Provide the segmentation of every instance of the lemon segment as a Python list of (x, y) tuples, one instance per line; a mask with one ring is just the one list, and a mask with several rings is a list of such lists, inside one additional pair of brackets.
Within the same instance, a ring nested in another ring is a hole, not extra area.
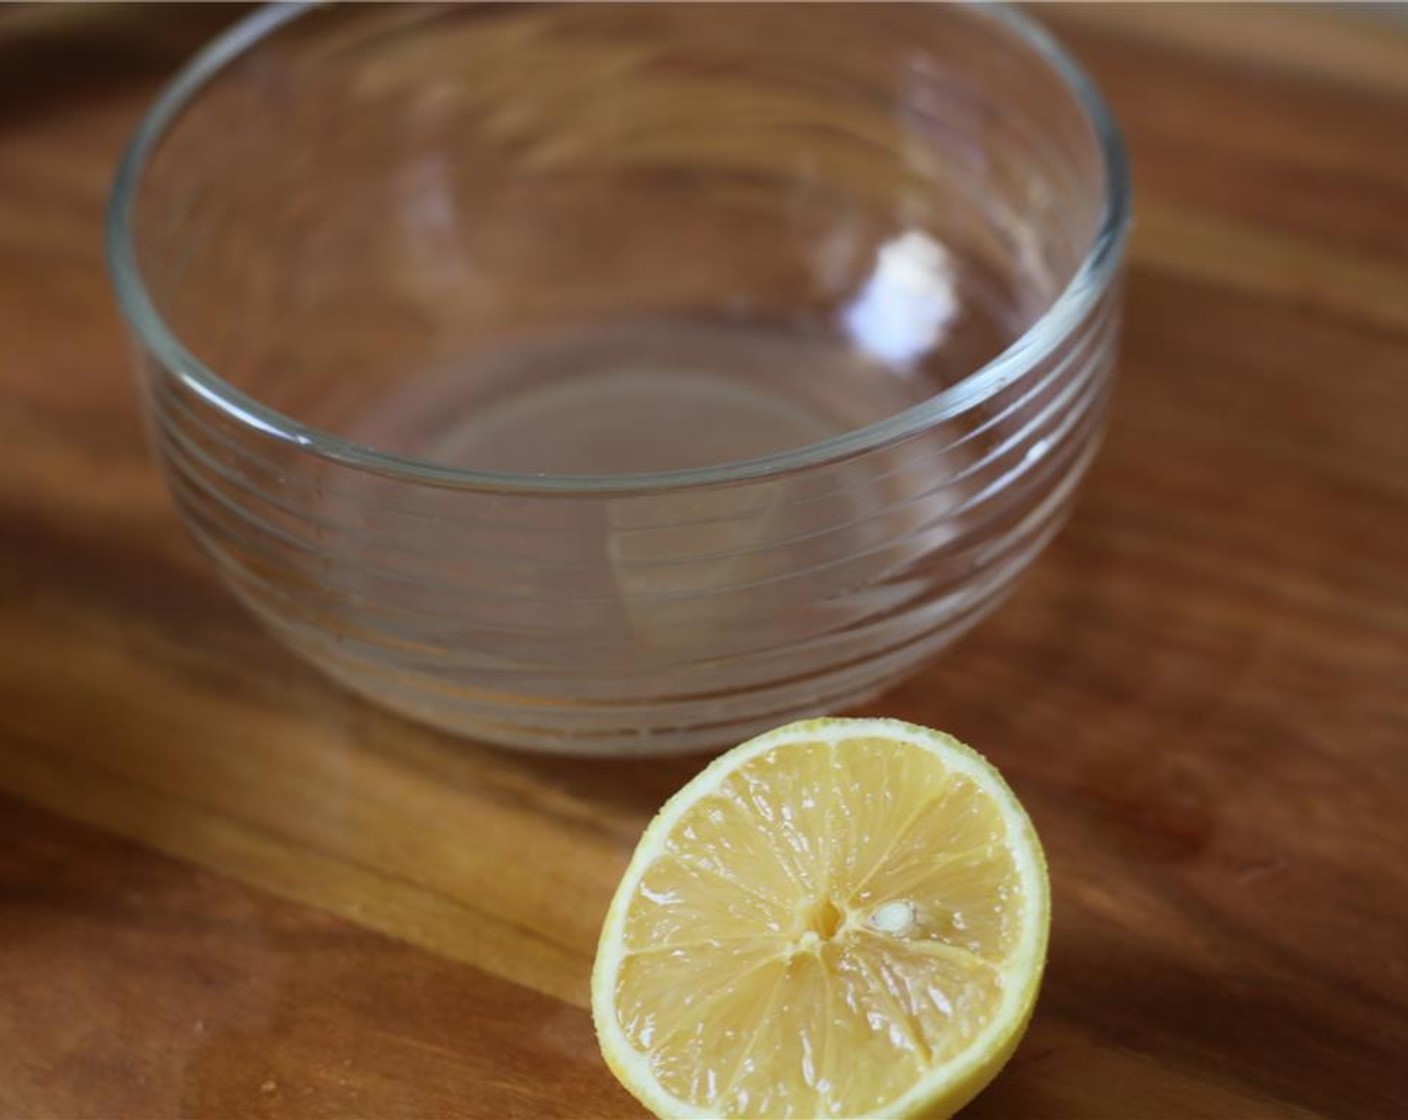
[(1031, 1013), (1045, 960), (1050, 893), (1040, 844), (1024, 811), (995, 769), (972, 750), (944, 734), (896, 721), (827, 719), (791, 724), (750, 741), (720, 757), (670, 800), (645, 831), (604, 922), (592, 982), (593, 1014), (604, 1057), (624, 1086), (662, 1117), (950, 1116), (993, 1078), (1014, 1049)]

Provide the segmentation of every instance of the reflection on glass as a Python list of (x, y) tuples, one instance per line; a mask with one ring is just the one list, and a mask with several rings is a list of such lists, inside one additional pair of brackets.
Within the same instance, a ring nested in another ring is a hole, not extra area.
[(900, 366), (911, 366), (942, 343), (959, 310), (954, 270), (950, 253), (927, 233), (913, 229), (883, 244), (878, 251), (876, 268), (856, 299), (843, 312), (843, 323), (854, 344), (870, 356)]

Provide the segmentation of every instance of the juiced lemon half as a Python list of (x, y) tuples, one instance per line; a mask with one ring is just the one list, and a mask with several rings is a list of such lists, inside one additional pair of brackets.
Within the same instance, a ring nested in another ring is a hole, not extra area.
[(615, 895), (602, 930), (592, 981), (593, 1014), (603, 1055), (624, 1086), (661, 1117), (949, 1116), (986, 1085), (1011, 1055), (1031, 1015), (1043, 968), (1049, 922), (1049, 890), (1040, 843), (1022, 807), (993, 766), (948, 735), (897, 721), (826, 719), (792, 724), (756, 738), (721, 756), (669, 801), (646, 830)]

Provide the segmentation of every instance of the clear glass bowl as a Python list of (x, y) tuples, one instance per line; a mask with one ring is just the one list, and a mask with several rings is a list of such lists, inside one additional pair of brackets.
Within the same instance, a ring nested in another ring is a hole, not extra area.
[(122, 308), (139, 343), (141, 382), (156, 447), (179, 510), (232, 589), (281, 637), (334, 678), (389, 707), (452, 731), (519, 747), (585, 753), (654, 753), (725, 744), (793, 717), (850, 708), (909, 673), (990, 611), (1060, 526), (1097, 444), (1110, 385), (1129, 183), (1119, 138), (1091, 83), (1034, 23), (1011, 11), (941, 5), (486, 5), (263, 8), (211, 45), (174, 81), (142, 124), (118, 174), (108, 222), (109, 256)]

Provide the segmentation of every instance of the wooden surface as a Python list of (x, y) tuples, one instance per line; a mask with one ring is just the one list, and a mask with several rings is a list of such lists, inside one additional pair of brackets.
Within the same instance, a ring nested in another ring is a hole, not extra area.
[[(937, 666), (871, 709), (952, 729), (1002, 766), (1046, 838), (1057, 906), (1047, 983), (1032, 1030), (1007, 1073), (965, 1115), (975, 1118), (1391, 1117), (1408, 1095), (1408, 371), (1408, 38), (1391, 24), (1308, 10), (1122, 6), (1044, 10), (1105, 89), (1129, 136), (1139, 190), (1121, 387), (1110, 437), (1072, 524), (1004, 611)], [(431, 735), (342, 696), (273, 645), (223, 592), (180, 529), (142, 446), (124, 345), (100, 263), (100, 211), (118, 149), (160, 80), (232, 12), (227, 9), (12, 9), (0, 23), (0, 959), (0, 1117), (632, 1117), (637, 1111), (598, 1061), (585, 1004), (596, 926), (640, 826), (701, 760), (609, 765), (523, 758)]]

